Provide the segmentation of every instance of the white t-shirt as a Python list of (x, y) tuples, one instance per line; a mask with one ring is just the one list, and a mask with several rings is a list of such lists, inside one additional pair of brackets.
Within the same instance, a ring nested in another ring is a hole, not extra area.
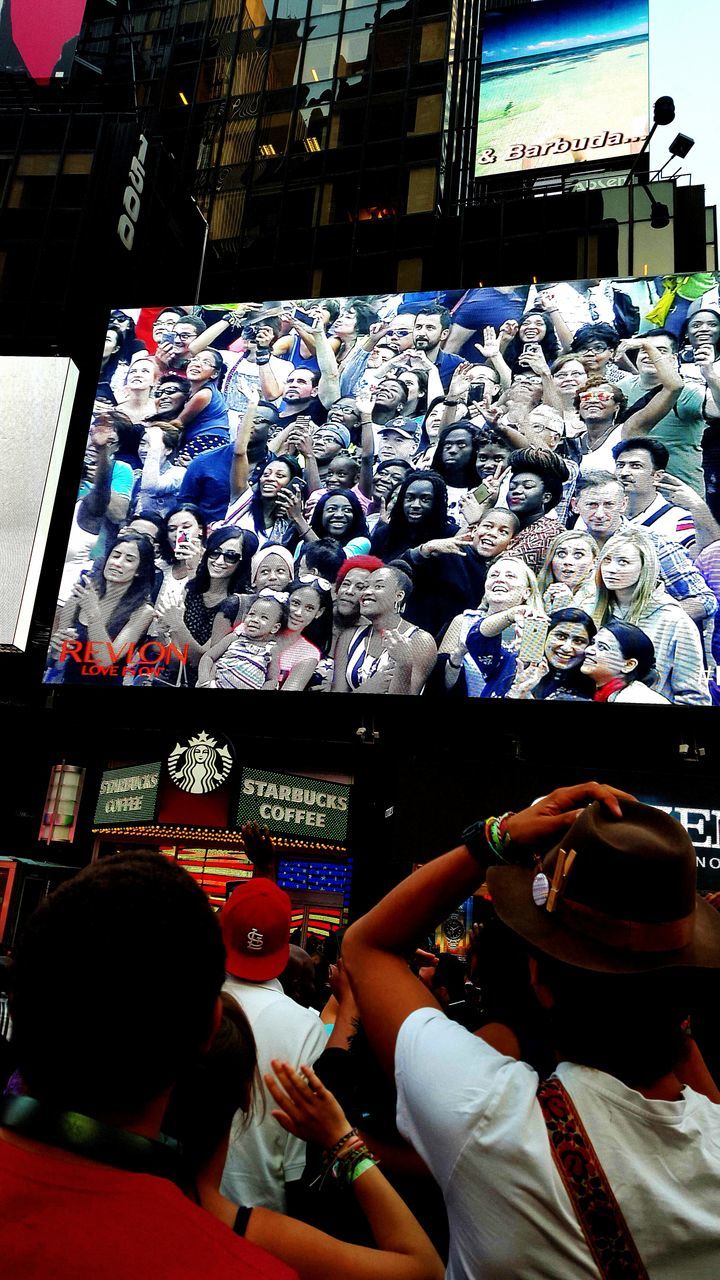
[[(550, 1152), (546, 1127), (536, 1095), (538, 1076), (529, 1065), (504, 1056), (436, 1010), (427, 1008), (414, 1011), (401, 1026), (396, 1047), (397, 1127), (423, 1157), (443, 1191), (450, 1224), (449, 1280), (598, 1280), (598, 1272)], [(720, 1275), (720, 1107), (686, 1087), (680, 1102), (649, 1100), (606, 1073), (565, 1062), (555, 1072), (574, 1101), (652, 1280), (717, 1280)]]
[(327, 1031), (316, 1013), (304, 1008), (285, 995), (277, 978), (261, 983), (250, 983), (228, 976), (223, 989), (231, 995), (243, 1009), (251, 1025), (256, 1042), (260, 1080), (252, 1119), (245, 1128), (242, 1113), (236, 1113), (221, 1188), (222, 1193), (239, 1205), (264, 1206), (285, 1212), (285, 1183), (299, 1180), (305, 1166), (305, 1143), (286, 1132), (270, 1113), (275, 1104), (262, 1079), (265, 1073), (272, 1074), (271, 1059), (278, 1058), (296, 1067), (302, 1064), (313, 1064), (327, 1046)]
[(580, 470), (583, 475), (600, 470), (614, 472), (615, 466), (615, 461), (612, 451), (613, 447), (622, 440), (622, 424), (613, 429), (600, 446), (594, 450), (590, 451), (582, 456), (579, 463)]
[(692, 517), (688, 511), (672, 504), (668, 504), (662, 496), (658, 495), (648, 507), (636, 516), (627, 516), (628, 523), (646, 527), (658, 534), (679, 543), (686, 548), (695, 542), (695, 527)]

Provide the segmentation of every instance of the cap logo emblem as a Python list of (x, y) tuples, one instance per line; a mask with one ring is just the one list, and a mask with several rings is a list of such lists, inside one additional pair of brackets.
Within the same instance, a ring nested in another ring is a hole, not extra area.
[(253, 928), (247, 934), (248, 949), (252, 951), (258, 951), (262, 950), (264, 941), (264, 934), (260, 932), (257, 929)]

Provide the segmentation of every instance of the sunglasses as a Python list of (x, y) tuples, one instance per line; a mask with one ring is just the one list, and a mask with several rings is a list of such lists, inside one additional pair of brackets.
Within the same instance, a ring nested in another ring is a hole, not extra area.
[(233, 550), (225, 551), (220, 548), (208, 552), (208, 560), (216, 560), (222, 558), (226, 564), (235, 565), (241, 560), (241, 553)]
[(598, 401), (603, 403), (612, 402), (615, 398), (612, 392), (589, 391), (587, 392), (580, 392), (578, 395), (579, 402)]

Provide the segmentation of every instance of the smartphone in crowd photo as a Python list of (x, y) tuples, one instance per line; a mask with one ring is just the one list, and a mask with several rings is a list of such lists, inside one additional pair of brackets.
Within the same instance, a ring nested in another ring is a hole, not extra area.
[(537, 663), (543, 658), (545, 645), (549, 628), (548, 618), (529, 617), (524, 619), (522, 633), (518, 655), (519, 659), (524, 663)]

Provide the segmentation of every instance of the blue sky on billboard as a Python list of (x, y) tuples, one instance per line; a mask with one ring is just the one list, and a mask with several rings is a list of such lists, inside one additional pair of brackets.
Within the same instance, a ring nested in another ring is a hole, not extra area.
[(532, 9), (524, 12), (515, 10), (487, 14), (483, 45), (483, 63), (487, 65), (516, 58), (550, 54), (586, 45), (641, 37), (647, 34), (648, 26), (647, 0), (614, 0), (600, 5), (596, 0), (538, 0)]

